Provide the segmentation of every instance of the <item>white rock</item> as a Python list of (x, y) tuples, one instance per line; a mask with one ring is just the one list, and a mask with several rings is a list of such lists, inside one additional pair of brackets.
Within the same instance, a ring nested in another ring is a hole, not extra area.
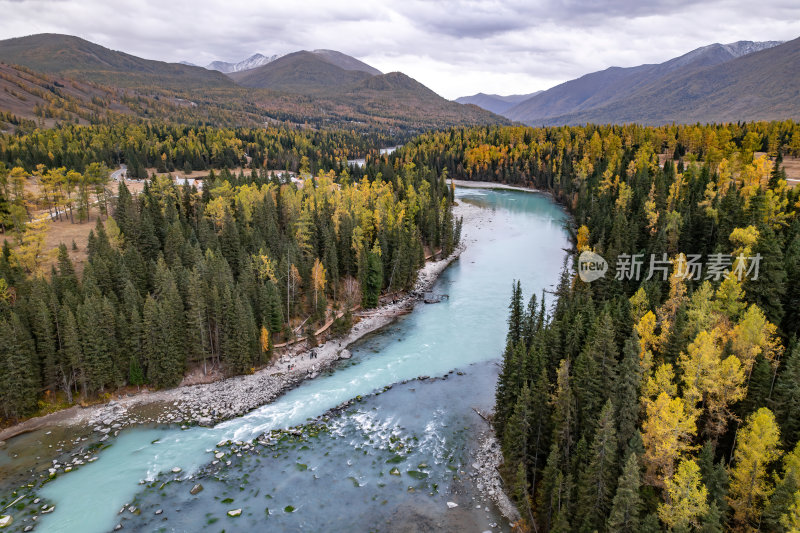
[(228, 516), (233, 517), (237, 517), (241, 515), (242, 511), (241, 507), (240, 509), (229, 510), (227, 513)]
[(181, 472), (182, 469), (179, 467), (173, 467), (172, 470), (173, 473), (177, 473)]
[(2, 515), (4, 516), (0, 516), (0, 528), (4, 528), (10, 525), (13, 521), (13, 517), (10, 515)]
[(457, 504), (453, 502), (447, 502), (447, 505), (450, 509), (458, 507), (458, 504)]

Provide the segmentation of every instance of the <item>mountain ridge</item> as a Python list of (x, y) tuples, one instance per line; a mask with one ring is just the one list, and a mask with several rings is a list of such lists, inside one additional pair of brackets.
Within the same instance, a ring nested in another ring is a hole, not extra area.
[(260, 53), (256, 53), (243, 60), (235, 63), (220, 61), (214, 61), (203, 67), (209, 70), (215, 70), (226, 74), (248, 70), (262, 66), (277, 59), (282, 56), (275, 54), (271, 56), (266, 56)]
[(800, 37), (777, 46), (760, 50), (723, 63), (683, 72), (672, 78), (644, 86), (629, 98), (612, 102), (604, 106), (543, 119), (540, 125), (582, 124), (587, 122), (604, 123), (619, 123), (636, 122), (653, 125), (669, 123), (722, 122), (800, 118), (800, 58)]
[[(25, 119), (44, 118), (48, 126), (65, 119), (86, 121), (103, 120), (93, 101), (66, 92), (50, 80), (55, 76), (77, 88), (70, 80), (102, 85), (102, 98), (114, 105), (113, 111), (146, 120), (155, 118), (182, 123), (218, 124), (227, 126), (282, 123), (315, 127), (344, 127), (365, 130), (374, 129), (408, 135), (428, 129), (465, 125), (509, 124), (507, 119), (475, 106), (463, 106), (445, 99), (415, 80), (401, 73), (384, 74), (363, 62), (332, 50), (301, 51), (277, 59), (260, 67), (228, 75), (196, 66), (148, 60), (106, 48), (77, 37), (54, 34), (38, 35), (0, 41), (0, 61), (47, 76), (31, 84), (17, 79), (21, 76), (10, 66), (9, 92), (16, 82), (26, 84), (26, 93), (17, 98), (10, 91), (6, 111)], [(36, 95), (43, 91), (61, 91), (61, 102), (72, 98), (78, 112), (69, 114), (26, 95)]]
[(779, 41), (754, 42), (750, 41), (739, 41), (725, 45), (717, 43), (705, 46), (658, 64), (646, 64), (633, 67), (612, 67), (570, 80), (538, 94), (502, 112), (502, 116), (531, 125), (552, 124), (557, 117), (578, 116), (583, 112), (591, 116), (600, 116), (589, 111), (607, 107), (635, 96), (638, 92), (646, 91), (674, 77), (681, 77), (703, 69), (728, 63), (745, 56), (782, 46)]
[(0, 41), (0, 60), (9, 64), (18, 64), (46, 74), (59, 74), (73, 78), (125, 87), (142, 86), (156, 84), (170, 88), (203, 87), (221, 87), (233, 85), (231, 81), (221, 73), (207, 70), (201, 67), (146, 59), (110, 49), (75, 36), (48, 33), (13, 38)]
[(529, 98), (541, 92), (540, 90), (532, 93), (526, 94), (500, 95), (496, 94), (488, 94), (480, 92), (473, 95), (456, 98), (454, 101), (463, 104), (473, 104), (490, 111), (500, 114), (504, 111)]

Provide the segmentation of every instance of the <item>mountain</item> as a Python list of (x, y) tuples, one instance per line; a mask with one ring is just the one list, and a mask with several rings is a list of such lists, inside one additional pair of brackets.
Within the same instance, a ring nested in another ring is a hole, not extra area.
[(379, 70), (355, 58), (334, 50), (318, 49), (311, 53), (331, 64), (339, 67), (345, 70), (352, 71), (358, 71), (365, 72), (372, 75), (378, 75), (383, 74)]
[[(762, 42), (741, 41), (731, 44), (714, 44), (700, 48), (660, 64), (648, 64), (627, 68), (613, 67), (566, 82), (534, 96), (501, 113), (506, 117), (532, 125), (559, 124), (564, 120), (579, 120), (582, 115), (603, 117), (613, 122), (618, 120), (614, 114), (596, 113), (597, 110), (614, 105), (618, 108), (624, 102), (640, 93), (646, 93), (674, 79), (686, 76), (692, 73), (719, 66), (752, 54), (773, 49), (781, 43), (776, 41)], [(653, 101), (648, 105), (652, 108), (661, 108), (664, 102)], [(671, 117), (670, 110), (664, 109), (664, 117)], [(626, 117), (636, 117), (636, 113), (626, 113)]]
[(475, 105), (464, 105), (447, 100), (416, 80), (400, 72), (392, 72), (368, 78), (350, 87), (341, 89), (336, 100), (350, 104), (366, 114), (382, 118), (397, 117), (405, 117), (412, 127), (422, 129), (426, 128), (426, 124), (435, 119), (438, 123), (483, 124), (505, 120), (500, 117)]
[(148, 60), (108, 49), (75, 37), (45, 34), (0, 41), (0, 91), (0, 130), (35, 128), (38, 122), (48, 127), (60, 121), (96, 122), (121, 114), (180, 123), (203, 123), (229, 127), (284, 123), (320, 128), (331, 127), (384, 132), (397, 138), (410, 136), (425, 130), (464, 125), (509, 124), (508, 120), (481, 108), (448, 101), (418, 82), (400, 73), (383, 74), (359, 60), (331, 50), (301, 51), (281, 57), (259, 67), (226, 74), (199, 67)]
[(640, 122), (646, 124), (710, 122), (733, 122), (738, 121), (796, 119), (800, 118), (800, 38), (780, 45), (745, 55), (720, 64), (676, 73), (659, 81), (644, 85), (629, 97), (596, 108), (544, 119), (541, 124), (563, 124)]
[(354, 84), (373, 75), (362, 70), (345, 69), (329, 61), (327, 56), (307, 51), (300, 51), (289, 54), (258, 68), (228, 74), (238, 85), (254, 88), (266, 88), (275, 90), (305, 94), (319, 93), (333, 87)]
[(221, 61), (215, 61), (205, 66), (205, 68), (209, 70), (215, 70), (226, 74), (236, 72), (257, 68), (273, 61), (279, 58), (279, 55), (266, 56), (259, 53), (256, 53), (248, 58), (237, 63), (232, 63)]
[(509, 95), (503, 96), (503, 95), (479, 93), (469, 96), (461, 96), (453, 101), (463, 104), (473, 104), (498, 114), (501, 114), (515, 105), (541, 92), (542, 91), (535, 91), (537, 92), (526, 94)]
[(200, 67), (149, 60), (109, 49), (74, 36), (55, 34), (39, 34), (0, 41), (0, 61), (10, 64), (22, 65), (39, 72), (64, 75), (73, 78), (122, 87), (138, 87), (155, 85), (164, 88), (181, 89), (203, 87), (217, 87), (232, 86), (231, 81), (221, 73), (209, 71)]

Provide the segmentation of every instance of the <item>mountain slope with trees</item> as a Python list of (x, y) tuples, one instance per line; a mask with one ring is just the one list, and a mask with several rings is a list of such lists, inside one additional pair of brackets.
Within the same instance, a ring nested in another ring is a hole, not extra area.
[(183, 89), (205, 87), (224, 87), (234, 85), (224, 74), (199, 67), (144, 59), (121, 52), (112, 50), (77, 37), (58, 34), (39, 34), (0, 41), (0, 61), (12, 64), (22, 65), (39, 72), (64, 75), (68, 77), (121, 87), (141, 87), (153, 85), (173, 89)]
[[(0, 61), (9, 64), (4, 70), (28, 69), (30, 75), (45, 80), (35, 83), (53, 86), (46, 110), (34, 110), (33, 99), (8, 97), (8, 108), (0, 107), (2, 122), (18, 130), (23, 119), (43, 118), (37, 125), (51, 125), (68, 120), (95, 123), (107, 121), (106, 112), (78, 113), (69, 109), (88, 106), (65, 98), (65, 90), (46, 80), (57, 78), (62, 85), (77, 86), (91, 84), (90, 94), (98, 92), (108, 95), (102, 99), (110, 110), (148, 120), (161, 119), (183, 124), (250, 127), (275, 122), (330, 128), (347, 127), (358, 131), (392, 133), (397, 143), (423, 130), (458, 125), (509, 123), (507, 119), (473, 106), (460, 106), (439, 96), (414, 80), (398, 73), (385, 75), (352, 57), (330, 50), (304, 51), (282, 57), (261, 67), (235, 73), (231, 76), (244, 86), (236, 85), (232, 79), (219, 72), (191, 66), (146, 60), (108, 49), (72, 36), (42, 34), (0, 41)], [(0, 83), (14, 92), (13, 81), (0, 79)], [(75, 95), (80, 100), (92, 100), (90, 95)]]

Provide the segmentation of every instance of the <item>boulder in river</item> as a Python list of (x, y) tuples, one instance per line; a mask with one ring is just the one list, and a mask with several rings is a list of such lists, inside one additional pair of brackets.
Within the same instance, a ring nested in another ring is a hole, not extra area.
[(0, 517), (0, 528), (4, 528), (7, 527), (12, 524), (14, 518), (10, 515), (3, 515), (1, 516)]
[(237, 517), (241, 515), (242, 511), (242, 510), (240, 507), (239, 509), (229, 510), (227, 513), (228, 516), (233, 517)]
[(199, 484), (194, 485), (190, 491), (190, 494), (195, 495), (202, 491), (204, 489), (203, 488), (202, 484), (201, 484), (197, 483)]
[(350, 351), (347, 349), (343, 349), (339, 354), (339, 359), (341, 359), (345, 360), (350, 359), (352, 355)]
[(447, 504), (448, 508), (452, 509), (453, 508), (458, 507), (458, 504), (453, 502), (447, 502)]

